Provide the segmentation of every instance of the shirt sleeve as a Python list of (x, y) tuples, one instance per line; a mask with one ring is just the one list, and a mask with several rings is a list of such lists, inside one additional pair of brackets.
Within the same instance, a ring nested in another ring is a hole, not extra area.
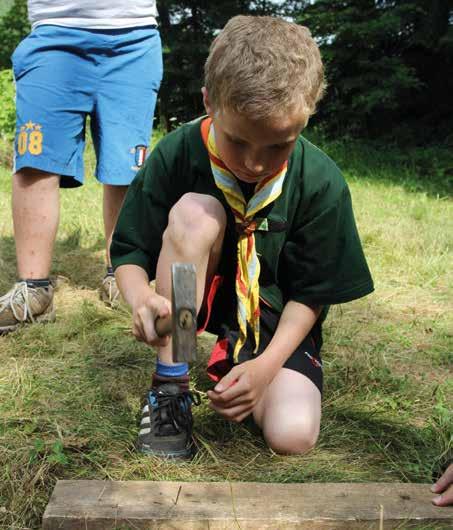
[(309, 305), (327, 305), (347, 302), (373, 292), (373, 281), (362, 248), (353, 213), (350, 192), (341, 176), (343, 184), (333, 193), (329, 190), (319, 197), (302, 213), (301, 218), (288, 238), (283, 248), (283, 278), (287, 279), (283, 289), (284, 298)]
[(174, 188), (172, 184), (172, 171), (168, 170), (160, 148), (156, 147), (151, 154), (144, 167), (137, 174), (129, 188), (120, 212), (110, 248), (113, 269), (126, 264), (134, 264), (144, 269), (147, 273), (150, 279), (154, 279), (158, 259), (162, 244), (162, 237), (168, 222), (168, 214), (172, 206), (176, 202)]

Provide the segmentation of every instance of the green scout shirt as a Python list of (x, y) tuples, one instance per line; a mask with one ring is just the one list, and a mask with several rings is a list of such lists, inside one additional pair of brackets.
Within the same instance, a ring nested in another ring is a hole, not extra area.
[[(281, 195), (270, 205), (258, 213), (257, 217), (266, 219), (255, 233), (256, 247), (261, 266), (260, 283), (260, 296), (280, 313), (287, 301), (292, 300), (312, 306), (342, 303), (361, 297), (373, 291), (373, 282), (362, 249), (353, 214), (349, 189), (337, 166), (329, 157), (300, 135), (291, 154)], [(114, 268), (124, 264), (135, 264), (146, 270), (150, 279), (154, 278), (164, 230), (167, 226), (169, 210), (184, 193), (192, 192), (210, 195), (217, 198), (224, 206), (227, 213), (227, 232), (222, 260), (234, 272), (236, 265), (236, 249), (230, 240), (235, 237), (234, 220), (228, 205), (214, 181), (207, 152), (201, 136), (200, 119), (181, 127), (163, 138), (152, 152), (145, 165), (139, 172), (128, 190), (116, 227), (111, 248), (112, 263)]]

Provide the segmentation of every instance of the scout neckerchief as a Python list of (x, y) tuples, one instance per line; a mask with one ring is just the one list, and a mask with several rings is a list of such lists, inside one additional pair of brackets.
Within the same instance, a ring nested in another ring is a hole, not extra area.
[(260, 264), (256, 253), (254, 232), (258, 226), (254, 218), (256, 213), (275, 200), (281, 193), (284, 180), (287, 169), (287, 161), (282, 165), (277, 172), (257, 183), (253, 195), (247, 203), (236, 178), (221, 160), (216, 147), (214, 127), (211, 118), (203, 120), (201, 127), (202, 136), (208, 151), (212, 171), (216, 185), (223, 193), (228, 204), (233, 212), (238, 233), (238, 241), (237, 252), (238, 266), (236, 274), (237, 314), (239, 328), (239, 336), (235, 346), (233, 355), (234, 361), (238, 362), (239, 353), (247, 338), (247, 324), (249, 324), (254, 334), (255, 344), (255, 354), (259, 344), (259, 284)]

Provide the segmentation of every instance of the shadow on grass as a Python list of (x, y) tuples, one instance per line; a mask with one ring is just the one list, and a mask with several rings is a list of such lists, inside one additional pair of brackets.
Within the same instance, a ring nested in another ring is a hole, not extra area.
[[(83, 289), (97, 289), (105, 273), (104, 243), (103, 239), (99, 239), (88, 247), (82, 247), (82, 234), (80, 229), (76, 229), (64, 239), (58, 238), (55, 243), (51, 272), (51, 276), (63, 276), (76, 286)], [(0, 278), (0, 286), (4, 292), (16, 281), (16, 261), (14, 236), (2, 236), (0, 240), (0, 267), (2, 271)]]
[(356, 403), (343, 403), (339, 405), (331, 405), (324, 408), (323, 425), (320, 446), (334, 453), (349, 445), (351, 458), (364, 462), (368, 461), (370, 466), (380, 468), (381, 474), (376, 477), (376, 481), (389, 481), (389, 476), (407, 482), (429, 482), (438, 477), (447, 464), (451, 455), (446, 427), (438, 416), (434, 415), (426, 425), (420, 426), (412, 425), (408, 419), (398, 419), (397, 415), (376, 411), (365, 403), (359, 409)]
[(99, 287), (101, 281), (105, 274), (105, 269), (106, 265), (104, 253), (105, 245), (103, 238), (100, 238), (91, 245), (86, 247), (82, 245), (82, 233), (79, 227), (71, 233), (64, 239), (57, 239), (55, 246), (52, 273), (58, 275), (66, 276), (77, 287), (82, 288), (95, 289)]

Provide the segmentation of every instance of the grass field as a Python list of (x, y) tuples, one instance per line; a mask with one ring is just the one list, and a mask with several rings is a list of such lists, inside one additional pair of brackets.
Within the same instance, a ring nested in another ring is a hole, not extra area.
[[(311, 453), (301, 457), (281, 457), (270, 452), (258, 435), (245, 426), (229, 424), (213, 414), (204, 402), (194, 410), (199, 451), (193, 463), (177, 464), (139, 456), (134, 450), (140, 399), (148, 385), (155, 358), (150, 349), (132, 339), (128, 310), (110, 311), (98, 301), (96, 291), (104, 270), (100, 188), (91, 177), (83, 189), (63, 191), (61, 221), (52, 273), (60, 279), (56, 299), (59, 320), (53, 325), (28, 327), (0, 339), (0, 528), (37, 528), (56, 479), (86, 479), (297, 482), (316, 481), (395, 481), (430, 482), (452, 457), (453, 412), (452, 345), (452, 262), (453, 212), (451, 193), (452, 158), (447, 148), (400, 150), (346, 142), (320, 143), (339, 163), (351, 187), (358, 224), (377, 290), (367, 298), (332, 309), (326, 324), (324, 349), (325, 385), (322, 428), (318, 445)], [(10, 176), (8, 167), (0, 168), (0, 293), (6, 292), (15, 278), (14, 244), (10, 207)], [(206, 335), (200, 340), (200, 358), (193, 370), (193, 385), (204, 392), (210, 387), (203, 368), (213, 337)], [(92, 153), (87, 158), (87, 173), (93, 173)]]

